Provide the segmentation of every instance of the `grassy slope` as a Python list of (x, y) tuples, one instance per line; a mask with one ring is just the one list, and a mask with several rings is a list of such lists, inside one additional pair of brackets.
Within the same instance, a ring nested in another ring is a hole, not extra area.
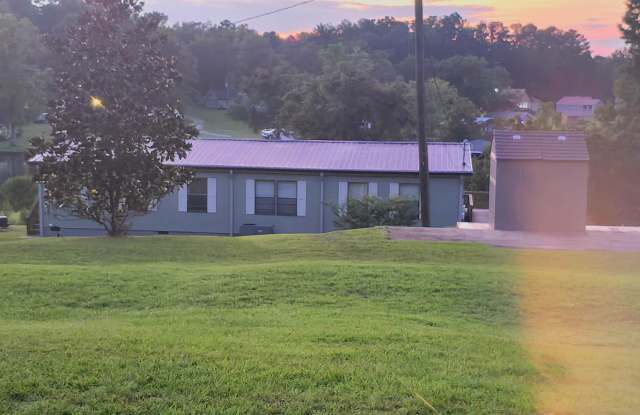
[(227, 111), (209, 109), (197, 106), (189, 106), (186, 111), (188, 116), (195, 117), (204, 121), (204, 129), (209, 132), (235, 138), (259, 138), (259, 135), (256, 133), (244, 122), (236, 120), (230, 117)]
[(15, 146), (11, 146), (8, 141), (0, 142), (0, 151), (8, 151), (23, 152), (29, 147), (31, 138), (36, 137), (34, 136), (48, 135), (50, 131), (50, 128), (48, 124), (30, 124), (22, 127), (23, 132), (20, 138), (19, 137)]
[(276, 236), (252, 238), (160, 237), (150, 238), (17, 240), (0, 236), (0, 370), (0, 413), (292, 413), (432, 413), (417, 395), (432, 403), (441, 413), (458, 414), (532, 413), (531, 386), (536, 376), (520, 343), (516, 279), (510, 265), (510, 252), (479, 246), (386, 241), (381, 231), (371, 230), (315, 236)]

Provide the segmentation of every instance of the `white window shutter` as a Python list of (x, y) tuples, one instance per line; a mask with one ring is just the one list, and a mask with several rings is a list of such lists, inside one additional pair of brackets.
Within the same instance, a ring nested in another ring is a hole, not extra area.
[(297, 181), (297, 216), (303, 217), (306, 216), (306, 204), (307, 182), (305, 181)]
[(371, 197), (378, 197), (378, 183), (376, 182), (369, 182), (368, 187), (368, 196)]
[(216, 213), (217, 209), (217, 178), (207, 178), (207, 213)]
[(181, 212), (187, 212), (187, 209), (188, 189), (187, 185), (185, 185), (179, 189), (178, 194), (178, 211)]
[(245, 192), (246, 196), (245, 205), (246, 214), (251, 215), (255, 214), (255, 179), (247, 179), (245, 182)]
[(390, 183), (389, 192), (389, 199), (398, 198), (400, 194), (400, 189), (399, 183), (395, 182), (391, 182), (393, 183)]
[(340, 207), (344, 207), (347, 205), (348, 193), (348, 182), (339, 182), (338, 187), (338, 203)]

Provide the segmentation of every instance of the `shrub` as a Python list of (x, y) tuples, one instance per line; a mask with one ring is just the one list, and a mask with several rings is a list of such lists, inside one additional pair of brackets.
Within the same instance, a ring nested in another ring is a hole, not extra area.
[(20, 212), (11, 212), (6, 216), (8, 216), (8, 220), (10, 225), (25, 225), (27, 222), (27, 218), (28, 214), (27, 211), (22, 211)]
[(399, 198), (388, 200), (375, 197), (368, 197), (361, 200), (349, 200), (345, 206), (334, 206), (334, 212), (337, 217), (335, 224), (339, 229), (351, 229), (366, 228), (380, 226), (411, 226), (418, 220), (419, 210), (419, 206), (417, 201), (409, 199)]
[(0, 188), (0, 204), (11, 211), (18, 212), (31, 210), (36, 199), (37, 187), (30, 176), (19, 176), (8, 179)]

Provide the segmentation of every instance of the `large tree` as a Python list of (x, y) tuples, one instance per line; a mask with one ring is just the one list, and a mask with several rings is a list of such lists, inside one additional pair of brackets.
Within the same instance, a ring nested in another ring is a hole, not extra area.
[(27, 122), (44, 102), (42, 97), (45, 86), (45, 73), (39, 69), (38, 62), (42, 50), (39, 40), (39, 34), (33, 25), (25, 18), (18, 18), (11, 14), (0, 11), (0, 123), (7, 124), (9, 131), (9, 140), (15, 144), (16, 136), (18, 127)]
[(195, 128), (185, 122), (176, 97), (176, 86), (180, 79), (174, 60), (165, 55), (166, 36), (160, 27), (163, 19), (158, 14), (142, 15), (142, 3), (137, 0), (87, 0), (87, 10), (79, 18), (76, 24), (67, 26), (63, 35), (50, 38), (49, 45), (65, 64), (56, 68), (57, 98), (51, 105), (49, 119), (54, 133), (50, 141), (36, 140), (36, 151), (42, 155), (38, 179), (44, 182), (49, 205), (102, 224), (110, 235), (126, 234), (132, 217), (145, 213), (161, 198), (189, 181), (191, 172), (167, 165), (186, 155), (190, 148), (188, 140), (197, 134)]
[(629, 48), (629, 52), (618, 54), (617, 59), (621, 64), (615, 86), (616, 102), (600, 109), (595, 120), (589, 127), (590, 138), (589, 142), (591, 155), (590, 176), (590, 214), (600, 223), (635, 225), (640, 224), (640, 188), (637, 184), (638, 168), (640, 164), (640, 0), (630, 0), (621, 30)]
[(640, 0), (628, 0), (627, 5), (628, 10), (625, 15), (621, 26), (621, 30), (626, 41), (629, 47), (629, 50), (634, 59), (634, 63), (632, 69), (633, 74), (635, 75), (636, 79), (640, 80)]

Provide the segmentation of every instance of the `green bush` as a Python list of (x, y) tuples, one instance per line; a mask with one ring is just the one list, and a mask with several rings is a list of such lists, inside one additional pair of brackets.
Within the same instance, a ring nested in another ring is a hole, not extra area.
[(367, 228), (379, 226), (411, 226), (419, 219), (419, 206), (417, 201), (409, 199), (399, 198), (388, 200), (375, 197), (368, 197), (361, 200), (349, 200), (345, 206), (334, 206), (334, 212), (337, 217), (334, 224), (340, 229), (352, 229)]
[(24, 211), (20, 211), (22, 212), (11, 212), (6, 216), (8, 216), (9, 224), (12, 225), (24, 225), (28, 222), (27, 221), (28, 212)]
[(30, 176), (19, 176), (8, 179), (0, 188), (0, 207), (3, 207), (7, 210), (15, 212), (30, 211), (35, 203), (37, 191), (37, 187)]

